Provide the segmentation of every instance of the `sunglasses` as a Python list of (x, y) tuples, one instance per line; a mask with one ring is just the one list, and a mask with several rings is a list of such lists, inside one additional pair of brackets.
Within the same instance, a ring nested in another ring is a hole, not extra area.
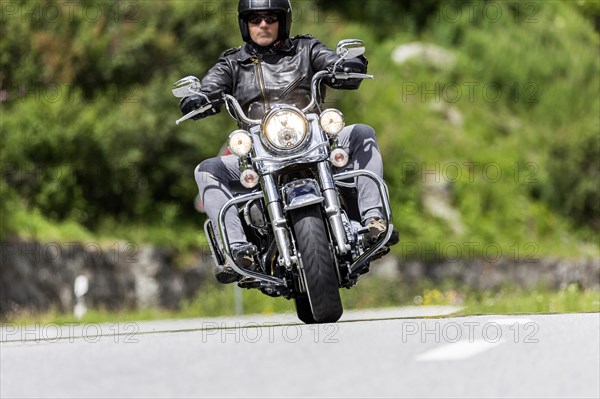
[(251, 24), (259, 25), (263, 20), (268, 24), (270, 24), (274, 23), (278, 21), (278, 17), (275, 15), (257, 15), (253, 16), (250, 16), (247, 21)]

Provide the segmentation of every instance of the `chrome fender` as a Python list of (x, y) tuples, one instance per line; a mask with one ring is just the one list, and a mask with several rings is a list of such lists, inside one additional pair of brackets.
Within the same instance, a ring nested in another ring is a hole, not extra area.
[(321, 194), (321, 190), (317, 182), (313, 179), (306, 178), (308, 179), (299, 179), (286, 184), (282, 189), (283, 196), (285, 201), (284, 207), (284, 211), (287, 211), (315, 204), (323, 202), (324, 198)]

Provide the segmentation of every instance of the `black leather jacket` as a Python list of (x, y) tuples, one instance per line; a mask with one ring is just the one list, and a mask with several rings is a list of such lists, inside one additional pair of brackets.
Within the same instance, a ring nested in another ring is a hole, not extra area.
[[(202, 91), (209, 93), (220, 90), (232, 95), (237, 99), (248, 116), (252, 118), (260, 118), (271, 105), (279, 103), (293, 104), (301, 108), (306, 106), (310, 101), (310, 85), (312, 76), (317, 72), (332, 66), (339, 58), (336, 53), (311, 36), (301, 35), (293, 38), (278, 42), (266, 48), (262, 48), (251, 43), (243, 46), (225, 51), (214, 66), (206, 74), (201, 83)], [(366, 72), (367, 64), (366, 58), (360, 57), (351, 61), (353, 72)], [(344, 89), (354, 89), (359, 86), (351, 83), (346, 87), (337, 87)]]

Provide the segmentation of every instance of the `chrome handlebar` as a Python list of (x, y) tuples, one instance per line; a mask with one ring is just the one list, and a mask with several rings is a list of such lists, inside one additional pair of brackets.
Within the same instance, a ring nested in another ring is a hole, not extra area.
[(354, 79), (373, 79), (375, 76), (366, 74), (358, 73), (351, 73), (341, 72), (333, 73), (325, 70), (317, 72), (313, 77), (311, 84), (311, 100), (309, 104), (301, 111), (305, 113), (311, 110), (317, 104), (317, 100), (316, 96), (318, 92), (318, 86), (323, 78), (330, 77), (341, 80)]
[[(355, 79), (374, 79), (373, 75), (358, 73), (352, 73), (340, 72), (334, 73), (327, 71), (319, 71), (312, 77), (311, 86), (311, 100), (309, 104), (301, 110), (304, 114), (313, 109), (317, 103), (318, 86), (323, 78), (329, 77), (340, 80)], [(232, 107), (240, 122), (248, 126), (259, 125), (262, 120), (249, 118), (244, 112), (236, 98), (228, 94), (222, 94), (222, 98), (228, 110)], [(194, 110), (183, 116), (176, 121), (177, 125), (186, 120), (191, 118), (212, 108), (213, 104), (209, 103), (199, 108)], [(191, 93), (206, 96), (195, 85), (191, 85), (187, 88)]]

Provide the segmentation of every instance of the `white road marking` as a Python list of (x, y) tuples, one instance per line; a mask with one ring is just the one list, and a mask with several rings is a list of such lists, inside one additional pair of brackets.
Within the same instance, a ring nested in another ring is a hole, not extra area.
[(492, 342), (484, 340), (474, 340), (473, 342), (465, 341), (461, 341), (437, 347), (421, 354), (416, 357), (416, 361), (436, 361), (461, 360), (469, 358), (489, 350), (503, 343), (505, 341)]

